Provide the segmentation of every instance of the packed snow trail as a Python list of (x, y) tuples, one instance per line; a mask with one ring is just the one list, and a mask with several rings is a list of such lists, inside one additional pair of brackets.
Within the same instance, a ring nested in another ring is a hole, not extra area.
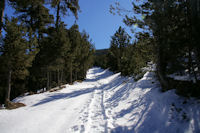
[(93, 68), (88, 71), (86, 80), (81, 83), (76, 82), (74, 85), (68, 85), (63, 89), (56, 92), (47, 92), (39, 94), (21, 97), (17, 98), (13, 101), (25, 103), (27, 106), (13, 110), (0, 110), (0, 133), (185, 133), (200, 133), (200, 101), (193, 99), (188, 100), (180, 97), (175, 94), (173, 90), (163, 93), (160, 92), (160, 87), (154, 76), (154, 72), (147, 72), (142, 79), (136, 82), (131, 78), (120, 76), (120, 73), (114, 74), (108, 70), (104, 70), (99, 68)]

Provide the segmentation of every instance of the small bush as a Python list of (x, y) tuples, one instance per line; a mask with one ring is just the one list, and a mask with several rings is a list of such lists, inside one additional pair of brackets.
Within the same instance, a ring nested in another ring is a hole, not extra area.
[(7, 100), (6, 103), (6, 108), (9, 109), (16, 109), (17, 108), (27, 106), (25, 104), (21, 103), (15, 103)]
[(176, 89), (176, 94), (186, 97), (200, 97), (200, 87), (199, 89), (200, 84), (199, 82), (195, 83), (194, 83), (191, 81), (185, 81), (175, 80), (171, 78), (168, 78), (168, 82), (170, 86), (170, 89)]

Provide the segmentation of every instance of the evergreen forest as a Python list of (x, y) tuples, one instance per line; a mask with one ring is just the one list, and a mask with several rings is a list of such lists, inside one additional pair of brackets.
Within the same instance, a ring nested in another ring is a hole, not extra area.
[[(140, 0), (132, 2), (132, 10), (127, 10), (117, 2), (110, 6), (110, 12), (114, 14), (124, 15), (124, 22), (131, 30), (134, 36), (130, 36), (125, 29), (120, 26), (113, 36), (111, 38), (110, 47), (106, 52), (106, 54), (95, 54), (95, 65), (100, 66), (103, 68), (108, 68), (115, 72), (121, 72), (122, 75), (127, 76), (132, 76), (136, 80), (140, 79), (148, 69), (148, 67), (156, 66), (156, 71), (157, 79), (159, 80), (162, 87), (162, 91), (166, 91), (170, 89), (176, 89), (177, 94), (188, 97), (200, 97), (200, 42), (199, 38), (200, 34), (200, 2), (197, 0), (184, 0), (186, 1), (178, 0), (149, 0), (145, 2)], [(99, 60), (100, 57), (103, 60)]]
[[(86, 79), (85, 78), (87, 70), (93, 65), (93, 58), (94, 48), (89, 35), (86, 31), (79, 32), (79, 27), (76, 23), (67, 29), (65, 24), (61, 18), (70, 12), (78, 20), (78, 13), (80, 9), (78, 0), (52, 0), (48, 1), (42, 0), (1, 0), (0, 4), (1, 8), (0, 13), (1, 20), (0, 27), (1, 31), (0, 52), (0, 103), (9, 103), (10, 100), (27, 92), (36, 93), (40, 89), (47, 90), (59, 86), (60, 89), (63, 84), (69, 83), (71, 84), (75, 81)], [(5, 12), (5, 4), (9, 4), (14, 10), (15, 17), (8, 17)], [(55, 14), (50, 14), (50, 8), (55, 10)]]

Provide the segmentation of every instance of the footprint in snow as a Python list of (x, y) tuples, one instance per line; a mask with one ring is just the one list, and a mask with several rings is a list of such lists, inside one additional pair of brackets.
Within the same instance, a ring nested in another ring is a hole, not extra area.
[(71, 128), (72, 133), (73, 132), (80, 131), (80, 133), (82, 133), (86, 130), (85, 129), (84, 125), (76, 125), (72, 127)]

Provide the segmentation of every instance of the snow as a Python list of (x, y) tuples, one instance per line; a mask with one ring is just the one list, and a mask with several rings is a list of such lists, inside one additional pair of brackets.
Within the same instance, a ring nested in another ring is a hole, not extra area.
[(169, 77), (175, 80), (184, 81), (190, 81), (194, 80), (194, 77), (192, 77), (188, 74), (182, 75), (175, 74), (171, 74), (166, 77)]
[(96, 67), (89, 70), (87, 74), (87, 79), (81, 83), (76, 82), (74, 85), (66, 85), (64, 89), (54, 92), (48, 92), (16, 98), (13, 102), (21, 102), (26, 104), (27, 106), (12, 110), (5, 110), (7, 109), (0, 110), (0, 132), (3, 133), (170, 133), (196, 133), (200, 132), (200, 101), (195, 99), (187, 99), (177, 96), (173, 89), (164, 93), (160, 92), (161, 89), (159, 84), (156, 80), (153, 72), (147, 72), (142, 79), (136, 82), (131, 77), (124, 77), (120, 76), (120, 73), (114, 74), (108, 70), (104, 70)]

